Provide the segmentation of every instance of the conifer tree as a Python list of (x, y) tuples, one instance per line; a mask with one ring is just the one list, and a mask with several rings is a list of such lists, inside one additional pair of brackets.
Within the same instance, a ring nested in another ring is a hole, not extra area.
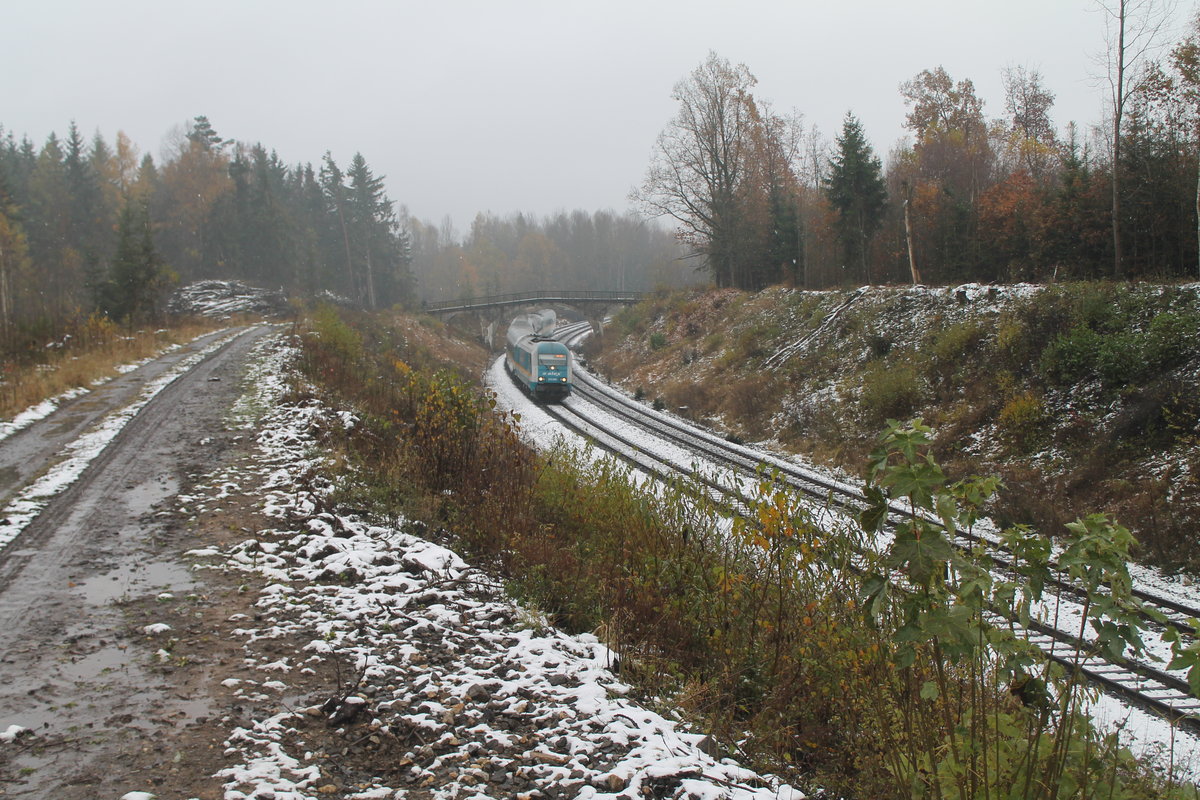
[(19, 220), (17, 210), (7, 189), (4, 173), (0, 170), (0, 341), (7, 347), (14, 322), (17, 318), (20, 307), (18, 300), (26, 287), (32, 270), (32, 263), (29, 257), (27, 242)]
[(98, 300), (102, 308), (110, 317), (133, 325), (145, 322), (154, 317), (165, 292), (173, 281), (173, 273), (165, 264), (154, 246), (149, 216), (145, 203), (130, 201), (125, 204), (120, 217), (115, 254), (110, 267), (108, 279), (100, 288)]
[(355, 153), (348, 170), (350, 223), (354, 233), (352, 241), (364, 277), (363, 300), (368, 308), (379, 307), (380, 275), (387, 276), (390, 263), (389, 242), (393, 217), (391, 201), (386, 198), (383, 185), (384, 177), (374, 175), (361, 153)]
[(831, 161), (830, 175), (826, 182), (827, 196), (838, 213), (837, 234), (843, 248), (846, 266), (855, 268), (862, 282), (867, 283), (870, 279), (867, 263), (867, 255), (870, 241), (879, 228), (887, 198), (886, 187), (880, 162), (867, 142), (860, 123), (852, 114), (847, 113), (841, 135), (835, 139), (837, 150)]

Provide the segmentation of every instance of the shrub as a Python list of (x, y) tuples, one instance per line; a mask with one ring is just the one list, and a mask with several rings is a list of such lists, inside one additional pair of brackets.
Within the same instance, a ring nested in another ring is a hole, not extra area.
[(939, 363), (955, 363), (977, 348), (984, 339), (986, 333), (983, 323), (978, 320), (971, 320), (948, 326), (933, 334), (924, 351), (930, 358)]
[(1021, 448), (1026, 448), (1033, 443), (1046, 420), (1046, 413), (1043, 398), (1032, 392), (1024, 392), (1009, 399), (1000, 410), (997, 420), (1000, 435)]
[[(1125, 781), (1138, 770), (1135, 760), (1120, 747), (1118, 733), (1101, 734), (1086, 716), (1087, 687), (1079, 670), (1067, 669), (1035, 648), (1002, 619), (1018, 620), (1040, 602), (1052, 607), (1051, 570), (1061, 570), (1085, 596), (1086, 617), (1076, 633), (1080, 642), (1065, 660), (1077, 665), (1085, 653), (1102, 652), (1114, 658), (1144, 654), (1149, 618), (1162, 622), (1134, 597), (1127, 565), (1134, 540), (1130, 532), (1106, 515), (1092, 515), (1068, 524), (1064, 543), (1052, 568), (1050, 538), (1020, 527), (1002, 531), (999, 538), (1011, 556), (1010, 578), (993, 574), (989, 557), (952, 547), (950, 533), (970, 530), (999, 483), (993, 478), (950, 483), (929, 453), (931, 430), (918, 421), (890, 424), (878, 448), (871, 454), (866, 493), (869, 505), (858, 517), (868, 535), (881, 531), (891, 503), (902, 500), (909, 513), (895, 528), (883, 558), (865, 572), (862, 586), (866, 612), (886, 633), (894, 660), (899, 714), (907, 723), (889, 730), (886, 714), (879, 717), (896, 796), (955, 798), (1024, 797), (1140, 797)], [(1200, 647), (1182, 645), (1175, 629), (1167, 628), (1161, 639), (1172, 647), (1173, 666), (1186, 668), (1194, 691), (1200, 671)]]
[(1008, 318), (1001, 321), (997, 326), (994, 344), (995, 353), (1009, 369), (1025, 373), (1034, 347), (1028, 328), (1020, 318)]
[(649, 346), (652, 351), (662, 350), (667, 344), (667, 336), (659, 331), (650, 335), (649, 340)]
[(865, 342), (867, 351), (870, 359), (877, 359), (882, 358), (890, 353), (893, 345), (892, 339), (888, 336), (878, 332), (872, 331), (865, 334)]
[(723, 410), (736, 419), (752, 420), (758, 418), (775, 404), (781, 391), (780, 385), (769, 375), (760, 373), (749, 375), (730, 384)]
[(877, 362), (868, 368), (863, 376), (859, 402), (866, 424), (879, 428), (889, 419), (898, 419), (911, 415), (922, 402), (922, 393), (916, 369), (907, 363), (889, 364)]
[(1058, 334), (1042, 352), (1039, 362), (1039, 371), (1045, 380), (1054, 385), (1063, 385), (1078, 382), (1091, 374), (1098, 359), (1097, 355), (1100, 345), (1100, 335), (1088, 327), (1078, 326), (1065, 333)]
[(1039, 367), (1046, 380), (1059, 385), (1097, 377), (1105, 387), (1111, 389), (1140, 383), (1157, 373), (1177, 367), (1194, 349), (1194, 343), (1200, 328), (1200, 322), (1194, 314), (1161, 313), (1154, 317), (1144, 330), (1117, 330), (1105, 333), (1081, 324), (1056, 337), (1042, 353)]
[(974, 320), (951, 325), (932, 334), (921, 351), (921, 355), (925, 357), (926, 374), (934, 385), (939, 387), (945, 392), (951, 389), (957, 390), (961, 387), (956, 379), (968, 364), (967, 359), (969, 355), (978, 349), (985, 336), (985, 329), (979, 321)]

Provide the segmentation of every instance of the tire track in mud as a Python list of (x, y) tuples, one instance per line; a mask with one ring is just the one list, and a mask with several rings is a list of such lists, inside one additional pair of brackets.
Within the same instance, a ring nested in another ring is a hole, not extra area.
[[(238, 332), (148, 400), (65, 490), (52, 498), (6, 550), (0, 551), (0, 671), (0, 730), (14, 724), (35, 730), (43, 742), (62, 742), (8, 759), (0, 752), (0, 776), (10, 797), (83, 798), (128, 749), (153, 741), (153, 721), (173, 714), (183, 719), (203, 713), (208, 699), (169, 694), (166, 682), (140, 661), (116, 601), (164, 591), (187, 592), (194, 586), (189, 571), (171, 558), (170, 542), (187, 534), (177, 517), (156, 513), (157, 505), (174, 496), (191, 475), (202, 474), (240, 447), (241, 433), (227, 430), (222, 420), (240, 394), (245, 364), (255, 345), (273, 330), (260, 324)], [(149, 384), (215, 340), (209, 339), (142, 366), (149, 369), (126, 390), (125, 406)], [(72, 418), (81, 411), (71, 403), (13, 438), (41, 429), (54, 433), (70, 426), (77, 440), (90, 426)], [(92, 418), (116, 413), (114, 404)]]

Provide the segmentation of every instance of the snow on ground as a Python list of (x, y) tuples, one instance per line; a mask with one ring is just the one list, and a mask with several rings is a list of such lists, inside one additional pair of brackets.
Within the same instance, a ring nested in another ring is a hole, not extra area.
[[(1139, 756), (1173, 768), (1181, 779), (1200, 782), (1200, 738), (1189, 731), (1173, 727), (1162, 718), (1103, 693), (1090, 703), (1090, 712), (1103, 729), (1119, 732), (1123, 742)], [(487, 372), (487, 384), (496, 392), (499, 406), (520, 415), (523, 430), (531, 445), (544, 450), (563, 445), (586, 449), (590, 447), (583, 437), (564, 431), (558, 423), (522, 392), (507, 376), (500, 357)], [(1185, 603), (1194, 603), (1194, 585), (1186, 578), (1167, 576), (1154, 568), (1130, 564), (1130, 571), (1139, 587)], [(622, 420), (598, 412), (596, 416), (647, 450), (671, 462), (686, 466), (698, 461), (694, 456), (680, 455), (676, 446), (663, 442)], [(1057, 606), (1048, 601), (1043, 607), (1044, 617), (1071, 631), (1078, 630), (1078, 607), (1068, 600)], [(827, 530), (835, 530), (852, 523), (843, 515), (830, 508), (810, 505), (815, 521)], [(846, 484), (844, 476), (835, 476), (792, 456), (786, 464), (824, 480)], [(705, 475), (715, 476), (725, 485), (746, 485), (743, 481), (707, 461), (697, 465)], [(767, 465), (780, 465), (785, 459), (765, 451), (738, 446), (740, 451), (758, 458)], [(1170, 660), (1170, 649), (1150, 635), (1147, 639), (1148, 649), (1165, 663)], [(976, 532), (996, 541), (999, 535), (989, 520), (982, 520)], [(968, 286), (956, 288), (974, 299), (992, 288)], [(595, 458), (608, 457), (600, 451), (591, 448)], [(1034, 291), (1031, 287), (1017, 286), (1013, 291)], [(635, 471), (635, 476), (644, 481), (644, 474)], [(877, 543), (886, 548), (887, 540)]]
[[(10, 421), (0, 421), (0, 441), (53, 413), (63, 403), (88, 393), (92, 389), (107, 383), (113, 378), (105, 377), (93, 381), (90, 388), (80, 387), (72, 388), (56, 396), (43, 401), (19, 413)], [(138, 361), (119, 365), (113, 369), (119, 374), (127, 373), (182, 346), (178, 344), (172, 344), (152, 355)]]
[(4, 439), (53, 413), (62, 403), (87, 393), (88, 389), (80, 387), (71, 389), (56, 396), (43, 401), (19, 413), (10, 421), (0, 421), (0, 440)]
[(243, 282), (234, 280), (205, 280), (192, 283), (182, 287), (173, 294), (168, 303), (168, 312), (176, 314), (194, 314), (221, 319), (237, 314), (257, 314), (269, 316), (283, 316), (291, 312), (286, 297), (280, 290), (270, 290), (251, 286)]
[[(319, 479), (318, 430), (346, 426), (347, 418), (311, 402), (270, 410), (264, 417), (255, 476), (238, 473), (244, 489), (262, 493), (265, 513), (278, 524), (228, 548), (192, 551), (213, 568), (254, 572), (267, 577), (254, 618), (240, 619), (249, 664), (263, 674), (263, 681), (234, 684), (237, 690), (259, 699), (265, 687), (286, 695), (289, 675), (305, 673), (335, 657), (351, 664), (360, 679), (332, 702), (282, 711), (231, 733), (226, 743), (231, 765), (222, 772), (226, 800), (269, 797), (279, 800), (304, 800), (322, 795), (320, 767), (304, 741), (303, 728), (315, 719), (339, 726), (349, 738), (373, 741), (402, 755), (379, 760), (379, 774), (345, 797), (402, 798), (415, 791), (434, 798), (546, 797), (636, 798), (651, 789), (658, 798), (800, 798), (798, 791), (707, 753), (706, 737), (629, 699), (629, 688), (610, 671), (614, 655), (592, 635), (569, 636), (546, 626), (537, 613), (513, 604), (495, 578), (472, 568), (452, 551), (419, 537), (401, 519), (383, 526), (331, 510), (325, 497), (330, 487)], [(266, 659), (256, 655), (255, 643), (296, 634), (310, 640), (300, 653)], [(201, 512), (230, 480), (218, 474), (203, 493), (179, 499), (188, 508)], [(276, 388), (257, 382), (262, 404)]]
[(64, 458), (28, 486), (0, 512), (0, 550), (8, 546), (32, 521), (52, 498), (74, 483), (86, 468), (138, 412), (169, 384), (237, 335), (235, 331), (225, 331), (201, 350), (183, 359), (162, 375), (146, 384), (136, 401), (108, 415), (91, 429), (64, 447)]

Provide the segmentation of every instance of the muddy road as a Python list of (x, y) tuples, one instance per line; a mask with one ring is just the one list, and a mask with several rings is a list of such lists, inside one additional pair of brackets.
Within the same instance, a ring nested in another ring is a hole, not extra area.
[[(167, 501), (193, 479), (239, 457), (247, 445), (244, 434), (224, 422), (240, 393), (249, 354), (257, 343), (279, 330), (258, 324), (208, 335), (146, 364), (60, 407), (55, 413), (0, 442), (0, 524), (13, 528), (21, 519), (12, 510), (36, 482), (63, 469), (68, 459), (86, 457), (87, 464), (70, 485), (38, 499), (39, 507), (0, 553), (0, 735), (15, 725), (30, 730), (0, 748), (0, 796), (60, 799), (122, 796), (148, 754), (163, 751), (163, 730), (210, 716), (213, 703), (201, 680), (189, 686), (172, 676), (170, 646), (146, 646), (147, 633), (130, 626), (130, 608), (205, 594), (180, 557), (195, 533)], [(96, 453), (71, 453), (73, 447), (123, 414), (128, 422)], [(148, 400), (145, 390), (187, 368)]]

